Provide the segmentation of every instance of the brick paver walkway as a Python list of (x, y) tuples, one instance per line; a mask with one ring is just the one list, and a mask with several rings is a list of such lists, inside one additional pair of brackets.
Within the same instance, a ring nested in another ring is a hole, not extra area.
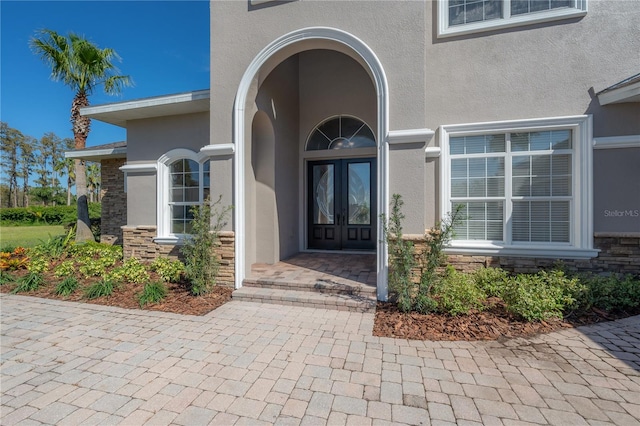
[(532, 338), (495, 342), (428, 342), (372, 337), (373, 314), (236, 302), (231, 302), (206, 316), (194, 317), (49, 300), (1, 294), (1, 423), (5, 425), (24, 424), (224, 424), (456, 424), (599, 424), (638, 425), (640, 421), (640, 317)]

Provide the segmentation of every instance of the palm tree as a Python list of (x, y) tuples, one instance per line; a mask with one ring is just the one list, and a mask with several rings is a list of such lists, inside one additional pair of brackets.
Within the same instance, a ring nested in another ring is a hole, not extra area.
[(87, 173), (87, 180), (90, 198), (90, 202), (101, 202), (100, 198), (101, 174), (100, 163), (91, 163), (86, 167)]
[[(129, 76), (119, 75), (119, 71), (113, 62), (120, 59), (116, 52), (109, 48), (102, 49), (90, 41), (73, 33), (63, 36), (52, 30), (45, 29), (40, 31), (30, 41), (31, 49), (52, 69), (51, 78), (55, 81), (61, 81), (75, 92), (71, 108), (71, 121), (73, 129), (75, 149), (82, 149), (86, 147), (86, 140), (90, 131), (90, 118), (80, 115), (80, 109), (89, 105), (88, 97), (96, 87), (102, 86), (106, 94), (120, 94), (123, 88), (132, 85), (132, 81)], [(75, 159), (75, 166), (78, 218), (76, 233), (76, 241), (88, 241), (93, 239), (90, 227), (88, 211), (85, 165), (83, 160)]]

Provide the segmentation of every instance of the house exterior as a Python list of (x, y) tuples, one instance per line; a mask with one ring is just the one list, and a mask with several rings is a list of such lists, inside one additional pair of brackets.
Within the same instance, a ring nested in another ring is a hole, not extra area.
[(126, 255), (146, 257), (175, 253), (189, 225), (189, 208), (208, 197), (234, 207), (233, 215), (222, 235), (222, 281), (239, 288), (254, 263), (274, 263), (303, 251), (328, 250), (346, 253), (368, 251), (377, 254), (377, 299), (386, 301), (388, 264), (381, 215), (388, 215), (391, 194), (402, 194), (407, 238), (420, 236), (459, 205), (465, 214), (447, 251), (451, 262), (463, 269), (496, 264), (519, 272), (548, 266), (560, 260), (573, 269), (640, 273), (640, 11), (634, 1), (563, 0), (315, 1), (211, 1), (211, 88), (207, 90), (84, 108), (83, 115), (127, 128), (126, 160), (119, 168), (126, 185), (126, 217), (121, 236)]

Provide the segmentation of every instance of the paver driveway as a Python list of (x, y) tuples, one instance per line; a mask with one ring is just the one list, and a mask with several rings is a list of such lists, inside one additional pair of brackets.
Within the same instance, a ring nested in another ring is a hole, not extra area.
[(640, 424), (640, 317), (532, 338), (497, 342), (428, 342), (372, 337), (373, 315), (329, 310), (232, 302), (203, 317), (196, 317), (122, 309), (1, 294), (2, 323), (1, 420), (2, 425), (47, 423), (66, 424), (226, 424), (445, 424)]

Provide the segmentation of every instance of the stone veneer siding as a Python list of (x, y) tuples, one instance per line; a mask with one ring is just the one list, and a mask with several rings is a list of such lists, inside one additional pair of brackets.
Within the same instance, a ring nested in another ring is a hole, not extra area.
[[(601, 250), (597, 257), (589, 259), (559, 259), (504, 256), (487, 256), (452, 254), (447, 254), (447, 263), (453, 265), (457, 270), (468, 272), (476, 270), (482, 267), (499, 267), (514, 273), (534, 273), (542, 269), (552, 268), (560, 260), (566, 269), (574, 271), (605, 273), (640, 274), (640, 233), (595, 233), (594, 238), (594, 248)], [(423, 237), (411, 235), (405, 237), (414, 242), (416, 254), (421, 254), (425, 248), (425, 244), (421, 242)]]
[[(179, 245), (165, 244), (157, 244), (153, 240), (156, 236), (156, 226), (122, 226), (124, 241), (123, 251), (125, 259), (131, 257), (135, 257), (142, 261), (151, 261), (160, 256), (164, 256), (176, 259), (182, 259)], [(219, 234), (220, 245), (214, 250), (220, 259), (220, 268), (217, 280), (218, 284), (230, 287), (234, 287), (235, 267), (235, 237), (234, 232), (228, 231), (222, 231)]]
[(125, 164), (126, 159), (122, 158), (106, 159), (101, 160), (101, 201), (102, 205), (101, 222), (101, 231), (100, 242), (110, 244), (123, 245), (123, 237), (122, 226), (127, 223), (127, 199), (124, 187), (125, 184), (124, 173), (118, 169)]

